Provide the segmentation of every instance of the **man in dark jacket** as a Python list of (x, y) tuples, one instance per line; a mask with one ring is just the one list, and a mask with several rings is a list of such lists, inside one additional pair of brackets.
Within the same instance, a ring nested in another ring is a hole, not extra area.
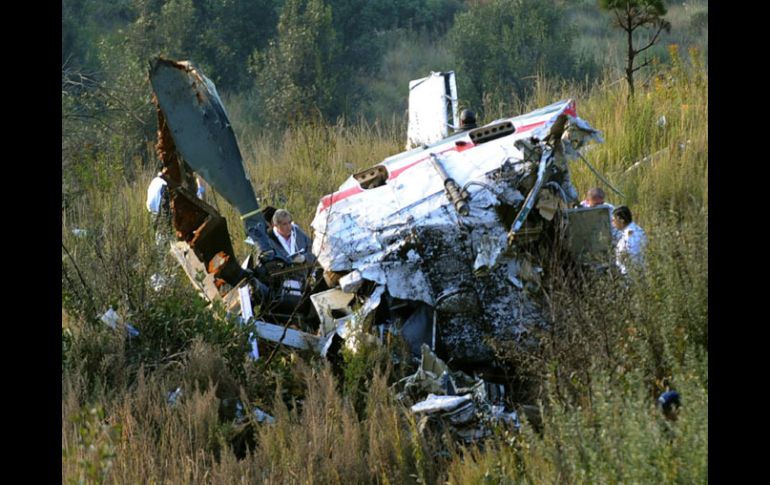
[[(316, 259), (311, 251), (312, 241), (293, 221), (290, 213), (284, 209), (277, 209), (272, 217), (273, 227), (268, 234), (277, 254), (295, 264), (313, 264)], [(304, 285), (304, 281), (309, 273), (309, 270), (292, 272), (283, 282), (283, 291), (292, 294), (301, 295)]]

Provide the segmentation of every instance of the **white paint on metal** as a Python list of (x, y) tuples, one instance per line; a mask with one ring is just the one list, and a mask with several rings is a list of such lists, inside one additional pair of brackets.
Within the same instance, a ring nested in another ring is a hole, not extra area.
[(426, 144), (434, 143), (449, 136), (450, 116), (452, 125), (456, 127), (458, 123), (457, 104), (457, 91), (454, 71), (447, 72), (432, 72), (428, 77), (410, 81), (409, 86), (409, 119), (406, 149)]

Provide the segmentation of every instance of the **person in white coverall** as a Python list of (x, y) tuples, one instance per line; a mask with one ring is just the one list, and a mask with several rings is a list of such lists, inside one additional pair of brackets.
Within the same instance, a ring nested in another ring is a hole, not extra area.
[(618, 206), (612, 213), (612, 224), (619, 231), (620, 235), (615, 247), (616, 264), (621, 274), (628, 275), (630, 269), (634, 267), (639, 270), (644, 269), (644, 251), (647, 244), (647, 238), (645, 233), (641, 227), (633, 221), (632, 215), (630, 209), (625, 206)]

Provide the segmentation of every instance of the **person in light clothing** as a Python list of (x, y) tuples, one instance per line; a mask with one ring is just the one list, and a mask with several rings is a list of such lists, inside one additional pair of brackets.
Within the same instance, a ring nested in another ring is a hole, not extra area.
[[(315, 262), (315, 257), (311, 251), (311, 239), (297, 225), (293, 223), (291, 214), (286, 209), (277, 209), (272, 217), (273, 227), (269, 234), (277, 253), (296, 264), (302, 264), (307, 263), (311, 264)], [(303, 285), (299, 278), (303, 278), (307, 276), (308, 272), (298, 272), (293, 275), (293, 279), (286, 279), (283, 284), (284, 289), (292, 293), (301, 293)]]
[(622, 275), (627, 275), (631, 267), (635, 267), (638, 269), (644, 269), (644, 251), (647, 244), (647, 238), (644, 231), (638, 224), (634, 223), (630, 209), (625, 206), (618, 206), (612, 213), (612, 225), (620, 232), (620, 237), (615, 246), (616, 264)]
[(147, 190), (146, 207), (149, 212), (156, 215), (162, 210), (168, 211), (168, 194), (166, 186), (167, 182), (162, 177), (162, 172), (158, 172), (156, 176), (152, 180), (149, 185)]

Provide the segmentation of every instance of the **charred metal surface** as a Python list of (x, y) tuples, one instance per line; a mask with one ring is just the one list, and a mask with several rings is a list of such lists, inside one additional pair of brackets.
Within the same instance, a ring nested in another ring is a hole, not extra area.
[[(149, 75), (159, 103), (158, 152), (167, 171), (178, 237), (189, 244), (190, 252), (180, 245), (176, 254), (193, 281), (202, 268), (206, 273), (201, 290), (211, 298), (224, 296), (227, 308), (236, 309), (249, 295), (260, 303), (259, 315), (265, 319), (296, 312), (302, 300), (312, 301), (321, 318), (317, 347), (324, 356), (341, 337), (349, 349), (374, 336), (361, 333), (366, 313), (374, 312), (376, 327), (403, 332), (412, 351), (427, 342), (448, 362), (480, 368), (496, 361), (491, 343), (498, 341), (526, 347), (531, 329), (547, 324), (547, 310), (541, 289), (542, 270), (534, 261), (548, 254), (562, 233), (560, 224), (576, 224), (566, 235), (574, 258), (582, 263), (603, 252), (609, 234), (606, 211), (601, 220), (563, 211), (577, 201), (577, 190), (571, 183), (568, 161), (579, 158), (578, 149), (590, 141), (602, 142), (598, 132), (577, 116), (574, 102), (566, 99), (520, 116), (498, 120), (480, 128), (446, 137), (429, 145), (388, 158), (346, 180), (337, 191), (320, 199), (312, 225), (314, 231), (313, 250), (329, 287), (341, 286), (324, 294), (318, 286), (312, 298), (284, 288), (286, 279), (309, 268), (276, 257), (266, 234), (266, 225), (243, 167), (242, 158), (223, 106), (212, 83), (189, 63), (157, 59)], [(224, 219), (212, 207), (196, 198), (190, 185), (188, 164), (238, 210), (257, 251), (256, 264), (243, 270), (237, 263)], [(279, 328), (265, 322), (263, 338), (280, 342)], [(363, 303), (361, 312), (351, 311), (356, 302)], [(461, 405), (463, 420), (469, 407)]]
[(229, 256), (222, 251), (220, 251), (211, 258), (207, 266), (207, 272), (215, 276), (215, 285), (220, 288), (227, 283), (221, 276), (223, 271), (231, 260)]
[(172, 164), (175, 157), (183, 159), (185, 163), (205, 180), (240, 213), (248, 234), (253, 240), (263, 259), (274, 257), (266, 232), (267, 225), (261, 212), (251, 184), (246, 175), (241, 154), (231, 126), (214, 84), (189, 62), (179, 62), (158, 58), (150, 66), (150, 79), (159, 107), (165, 120), (159, 119), (161, 150), (167, 153), (168, 163)]
[(435, 307), (439, 324), (437, 330), (439, 353), (458, 363), (490, 362), (495, 358), (489, 343), (489, 339), (517, 340), (527, 328), (543, 320), (543, 316), (538, 305), (527, 295), (513, 285), (508, 278), (509, 264), (499, 264), (486, 274), (474, 274), (473, 261), (474, 250), (470, 242), (470, 235), (455, 225), (419, 229), (418, 236), (420, 242), (419, 251), (423, 261), (431, 262), (422, 266), (436, 298)]
[(215, 209), (194, 194), (195, 180), (185, 161), (176, 150), (176, 145), (161, 108), (158, 106), (158, 141), (156, 145), (156, 152), (163, 164), (163, 175), (170, 189), (170, 201), (173, 225), (178, 240), (187, 242), (204, 268), (210, 268), (215, 254), (222, 253), (225, 257), (216, 266), (217, 270), (214, 275), (216, 287), (225, 292), (228, 288), (225, 283), (231, 287), (236, 285), (242, 273), (235, 257), (225, 219), (219, 215)]
[[(500, 120), (475, 130), (455, 135), (432, 145), (385, 159), (380, 163), (390, 174), (386, 184), (366, 191), (353, 176), (338, 191), (321, 199), (313, 224), (315, 232), (314, 251), (325, 270), (340, 273), (356, 271), (364, 279), (386, 286), (389, 298), (411, 301), (415, 308), (429, 308), (437, 353), (449, 362), (475, 367), (496, 361), (491, 342), (504, 341), (526, 347), (531, 328), (548, 324), (541, 289), (542, 269), (532, 262), (551, 253), (558, 213), (575, 202), (577, 191), (571, 182), (567, 161), (577, 158), (577, 149), (590, 140), (601, 141), (597, 131), (576, 116), (574, 104), (568, 99), (518, 117)], [(416, 341), (425, 339), (426, 315), (422, 315)], [(397, 177), (407, 169), (410, 174), (405, 180)]]
[(611, 259), (612, 240), (610, 236), (610, 212), (608, 207), (595, 207), (591, 208), (570, 209), (563, 212), (566, 222), (566, 245), (573, 259), (577, 262), (583, 264), (591, 264), (610, 265)]
[(205, 212), (200, 210), (188, 196), (175, 189), (171, 189), (171, 206), (173, 217), (173, 224), (176, 231), (177, 239), (191, 242), (195, 235), (195, 231), (204, 223), (208, 216)]

